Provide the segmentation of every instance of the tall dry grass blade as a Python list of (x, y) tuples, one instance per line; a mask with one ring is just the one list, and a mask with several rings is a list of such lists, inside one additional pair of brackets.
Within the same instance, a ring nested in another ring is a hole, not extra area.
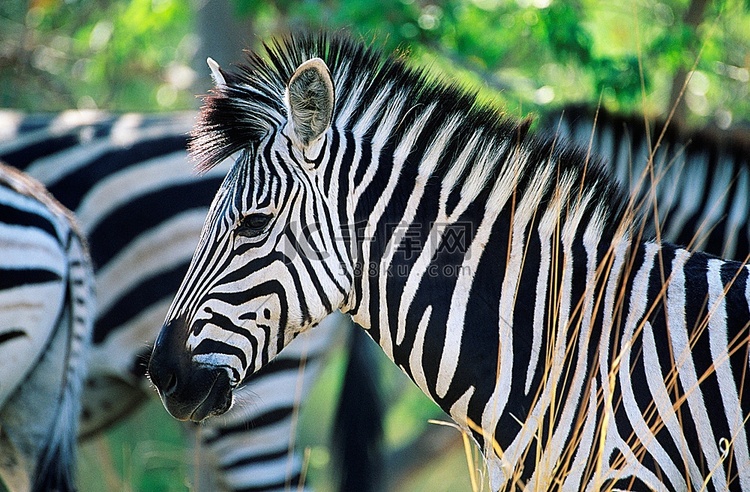
[(464, 450), (467, 462), (468, 469), (471, 483), (472, 491), (477, 492), (480, 490), (478, 480), (476, 476), (476, 470), (474, 464), (473, 456), (468, 434), (463, 429), (461, 432), (463, 443)]
[(304, 449), (303, 457), (303, 461), (301, 469), (300, 480), (297, 488), (297, 492), (301, 492), (304, 490), (308, 471), (309, 469), (311, 452), (311, 448), (309, 446)]
[[(290, 434), (287, 455), (288, 456), (286, 478), (287, 482), (285, 486), (285, 490), (290, 490), (293, 477), (294, 465), (294, 452), (296, 440), (296, 433), (299, 422), (301, 402), (302, 402), (302, 394), (304, 390), (304, 375), (308, 358), (309, 344), (308, 337), (304, 337), (302, 350), (295, 389), (294, 405), (292, 410)], [(299, 487), (304, 487), (304, 477), (301, 477)]]
[(472, 490), (474, 492), (480, 492), (482, 489), (479, 478), (477, 475), (477, 462), (472, 451), (471, 440), (470, 436), (467, 431), (456, 424), (457, 423), (433, 419), (429, 419), (427, 423), (453, 428), (460, 432), (462, 439)]
[(105, 435), (99, 435), (94, 440), (96, 452), (96, 460), (99, 464), (107, 490), (125, 490), (125, 485), (116, 471), (110, 445), (108, 439)]

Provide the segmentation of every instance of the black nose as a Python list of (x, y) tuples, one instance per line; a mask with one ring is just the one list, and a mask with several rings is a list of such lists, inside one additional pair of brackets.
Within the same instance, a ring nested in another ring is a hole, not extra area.
[(193, 362), (192, 357), (186, 346), (188, 327), (182, 319), (176, 319), (163, 326), (155, 344), (149, 363), (148, 372), (152, 382), (156, 386), (165, 407), (174, 418), (181, 420), (192, 420), (198, 422), (210, 416), (223, 413), (230, 407), (232, 398), (229, 376), (227, 369), (197, 365)]

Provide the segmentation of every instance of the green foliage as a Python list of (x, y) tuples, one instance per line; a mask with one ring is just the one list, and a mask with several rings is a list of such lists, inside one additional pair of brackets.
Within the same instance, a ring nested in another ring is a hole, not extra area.
[[(673, 104), (685, 75), (695, 67), (700, 72), (698, 84), (688, 86), (684, 98), (687, 108), (684, 117), (698, 124), (714, 121), (721, 124), (750, 119), (748, 80), (750, 65), (750, 14), (746, 0), (705, 1), (701, 0), (577, 0), (568, 2), (557, 0), (323, 0), (231, 0), (236, 16), (250, 21), (255, 32), (245, 38), (256, 41), (302, 29), (346, 29), (389, 50), (402, 49), (415, 64), (429, 63), (438, 72), (500, 102), (512, 113), (542, 112), (570, 101), (602, 102), (611, 109), (644, 111), (652, 115), (665, 115)], [(0, 5), (0, 105), (37, 110), (56, 110), (74, 107), (97, 107), (120, 110), (160, 110), (196, 107), (193, 86), (196, 65), (204, 76), (203, 62), (194, 58), (201, 37), (216, 33), (195, 33), (192, 4), (178, 0), (34, 0), (27, 6), (17, 0)]]
[(590, 34), (581, 23), (584, 16), (580, 5), (575, 2), (557, 2), (542, 10), (540, 17), (539, 29), (547, 42), (547, 47), (558, 61), (564, 62), (572, 60), (584, 66), (591, 62), (593, 41)]
[(0, 12), (0, 105), (35, 110), (60, 110), (78, 107), (149, 111), (191, 107), (194, 99), (184, 91), (193, 82), (194, 74), (188, 65), (195, 52), (196, 37), (191, 33), (192, 13), (187, 3), (179, 0), (132, 0), (125, 2), (98, 0), (48, 0), (32, 2), (26, 10), (17, 2), (5, 3)]
[(750, 42), (750, 16), (745, 1), (733, 0), (704, 4), (703, 0), (616, 0), (608, 2), (581, 0), (569, 2), (549, 0), (389, 0), (377, 3), (367, 0), (338, 0), (297, 2), (285, 1), (272, 4), (258, 0), (234, 0), (239, 12), (264, 19), (259, 27), (289, 32), (303, 27), (317, 29), (345, 28), (390, 49), (405, 49), (416, 63), (431, 62), (438, 70), (486, 95), (495, 95), (513, 113), (542, 112), (570, 101), (595, 103), (601, 99), (610, 109), (645, 112), (653, 116), (666, 115), (673, 104), (683, 76), (695, 66), (701, 73), (701, 87), (688, 86), (684, 100), (688, 108), (685, 117), (699, 125), (714, 121), (725, 127), (729, 120), (749, 120), (750, 104), (747, 97)]

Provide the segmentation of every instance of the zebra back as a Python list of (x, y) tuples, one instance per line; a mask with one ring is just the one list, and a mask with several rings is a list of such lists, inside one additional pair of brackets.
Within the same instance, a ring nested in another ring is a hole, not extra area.
[(545, 117), (542, 126), (594, 155), (603, 156), (611, 173), (629, 192), (646, 225), (646, 236), (741, 261), (750, 254), (750, 216), (747, 212), (747, 204), (750, 197), (750, 129), (740, 126), (726, 130), (711, 127), (697, 130), (685, 128), (674, 122), (647, 119), (640, 115), (624, 115), (586, 106), (570, 105)]

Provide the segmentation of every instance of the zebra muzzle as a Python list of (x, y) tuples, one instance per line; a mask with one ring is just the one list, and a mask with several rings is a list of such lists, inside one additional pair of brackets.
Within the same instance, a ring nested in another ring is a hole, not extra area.
[(225, 368), (195, 364), (185, 344), (188, 328), (179, 318), (170, 322), (163, 327), (155, 344), (149, 364), (148, 375), (156, 388), (167, 411), (176, 419), (199, 422), (211, 416), (221, 414), (227, 411), (231, 405), (232, 395), (229, 374)]

